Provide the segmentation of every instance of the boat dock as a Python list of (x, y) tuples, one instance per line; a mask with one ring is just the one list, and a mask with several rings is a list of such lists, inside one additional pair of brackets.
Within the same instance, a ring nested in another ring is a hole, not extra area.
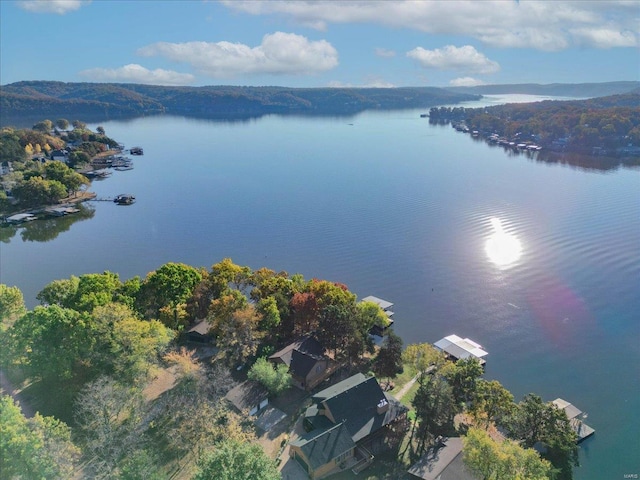
[(557, 397), (552, 403), (559, 409), (565, 411), (572, 427), (577, 436), (577, 444), (595, 433), (595, 429), (585, 424), (583, 420), (587, 415), (572, 404), (567, 401)]

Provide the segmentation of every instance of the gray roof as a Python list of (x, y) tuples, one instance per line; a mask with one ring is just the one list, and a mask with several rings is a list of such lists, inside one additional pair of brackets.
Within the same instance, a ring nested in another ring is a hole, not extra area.
[[(355, 443), (377, 431), (386, 425), (391, 423), (407, 409), (390, 395), (386, 395), (382, 390), (375, 377), (367, 377), (359, 373), (320, 392), (313, 396), (312, 399), (316, 405), (322, 404), (326, 407), (336, 423), (344, 423)], [(317, 427), (321, 425), (323, 420), (323, 415), (319, 414), (317, 418), (318, 422), (308, 415), (307, 418)], [(382, 413), (378, 413), (378, 405), (385, 400), (389, 407)]]
[(288, 345), (268, 358), (271, 360), (278, 360), (287, 365), (290, 369), (290, 373), (296, 378), (304, 379), (320, 360), (325, 359), (323, 346), (314, 338), (308, 336)]
[(478, 480), (464, 465), (462, 451), (463, 444), (461, 437), (448, 438), (442, 446), (430, 448), (408, 471), (412, 475), (423, 480)]
[(291, 445), (299, 447), (305, 455), (309, 464), (314, 470), (328, 463), (335, 458), (355, 447), (355, 445), (346, 427), (341, 423), (321, 432), (315, 431), (311, 432), (291, 442)]
[(259, 405), (264, 400), (268, 399), (268, 392), (260, 383), (248, 380), (230, 390), (224, 397), (236, 408), (241, 411), (250, 410)]

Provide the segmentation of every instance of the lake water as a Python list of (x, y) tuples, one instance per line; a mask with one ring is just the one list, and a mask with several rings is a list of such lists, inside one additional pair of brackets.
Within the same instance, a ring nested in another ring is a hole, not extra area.
[[(0, 249), (0, 282), (20, 287), (30, 308), (38, 291), (52, 280), (106, 269), (119, 273), (122, 279), (145, 274), (170, 260), (208, 267), (226, 257), (253, 268), (266, 267), (344, 283), (361, 298), (370, 294), (395, 302), (395, 329), (407, 343), (433, 342), (451, 333), (476, 340), (488, 350), (486, 377), (500, 380), (518, 399), (532, 391), (549, 401), (561, 396), (589, 414), (587, 421), (597, 434), (583, 443), (576, 480), (622, 479), (625, 474), (640, 474), (640, 293), (640, 175), (637, 169), (600, 170), (542, 162), (476, 141), (447, 126), (432, 126), (415, 111), (367, 112), (350, 118), (273, 116), (244, 121), (216, 121), (164, 116), (102, 123), (108, 135), (129, 146), (143, 145), (145, 156), (134, 158), (135, 168), (94, 183), (92, 189), (102, 198), (133, 192), (138, 201), (132, 206), (117, 206), (110, 202), (92, 202), (86, 220), (69, 222), (59, 229), (52, 223), (4, 233)], [(498, 254), (487, 255), (487, 243), (498, 246)]]

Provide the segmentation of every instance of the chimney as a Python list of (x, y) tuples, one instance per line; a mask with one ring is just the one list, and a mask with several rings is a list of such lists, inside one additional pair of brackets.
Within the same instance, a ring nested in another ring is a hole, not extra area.
[(388, 401), (384, 398), (378, 402), (377, 407), (377, 414), (381, 414), (386, 412), (388, 410), (389, 406)]

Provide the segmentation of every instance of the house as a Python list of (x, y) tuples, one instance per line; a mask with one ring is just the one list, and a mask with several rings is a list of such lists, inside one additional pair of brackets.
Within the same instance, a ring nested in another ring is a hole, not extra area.
[(51, 159), (54, 160), (65, 162), (68, 160), (68, 151), (66, 150), (53, 150), (50, 155)]
[(210, 323), (206, 320), (202, 320), (187, 330), (186, 335), (187, 341), (199, 343), (210, 343), (212, 339), (210, 332), (211, 327)]
[(408, 471), (412, 478), (424, 480), (480, 480), (466, 468), (463, 460), (462, 450), (463, 446), (462, 438), (454, 437), (445, 440), (439, 444), (429, 449)]
[(289, 368), (289, 372), (292, 377), (292, 384), (304, 390), (310, 390), (314, 388), (330, 376), (335, 370), (337, 366), (335, 362), (324, 355), (324, 349), (320, 343), (314, 338), (309, 335), (299, 340), (288, 345), (284, 348), (269, 357), (269, 360), (276, 364), (286, 364)]
[(486, 362), (483, 357), (489, 353), (482, 349), (482, 346), (468, 338), (462, 338), (454, 334), (443, 338), (434, 344), (437, 349), (445, 353), (447, 356), (455, 361), (471, 357), (477, 359), (481, 365), (485, 365)]
[(255, 416), (268, 406), (268, 392), (262, 385), (257, 382), (247, 380), (230, 390), (225, 396), (232, 406), (242, 413), (251, 416)]
[(372, 451), (388, 431), (399, 421), (406, 418), (407, 408), (390, 395), (384, 392), (375, 378), (358, 373), (312, 396), (312, 405), (305, 411), (304, 426), (307, 433), (290, 443), (289, 455), (305, 469), (311, 479), (318, 479), (349, 468), (357, 473), (370, 464), (374, 457)]

